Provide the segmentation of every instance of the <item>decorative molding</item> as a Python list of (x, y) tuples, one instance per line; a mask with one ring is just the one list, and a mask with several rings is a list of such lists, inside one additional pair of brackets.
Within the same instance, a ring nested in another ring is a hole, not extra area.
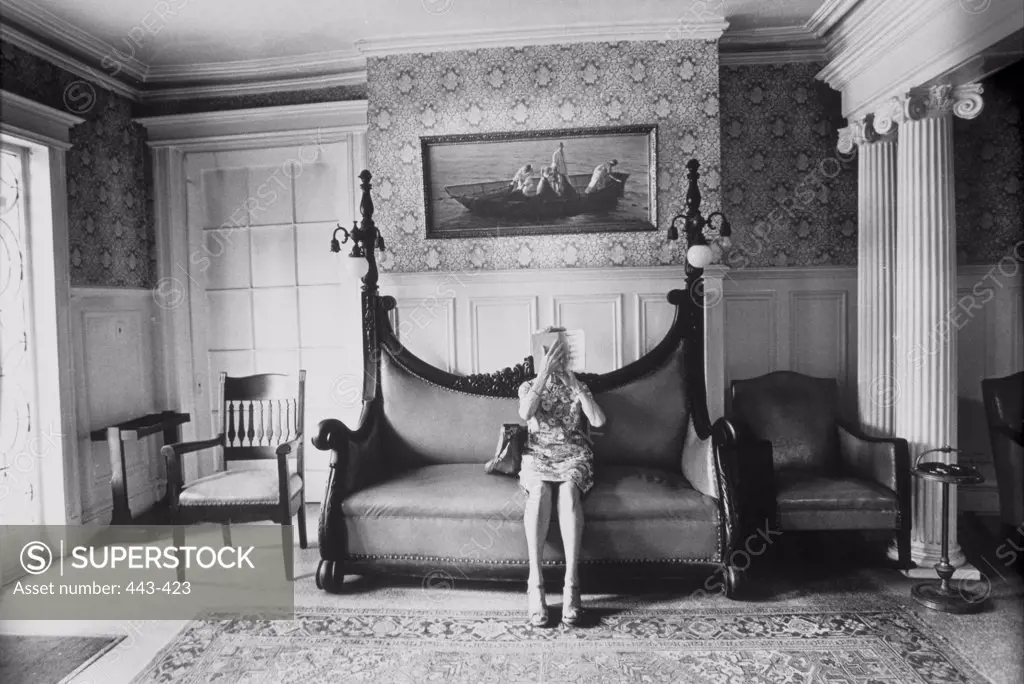
[(825, 49), (815, 46), (809, 46), (804, 48), (799, 47), (771, 50), (758, 50), (735, 52), (720, 51), (719, 60), (720, 66), (749, 66), (802, 63), (817, 63), (826, 61)]
[(623, 367), (623, 340), (624, 336), (623, 321), (623, 303), (624, 295), (620, 293), (596, 293), (592, 294), (558, 294), (553, 296), (551, 300), (551, 319), (555, 326), (565, 327), (562, 317), (565, 306), (595, 304), (611, 305), (611, 322), (613, 347), (612, 351), (613, 369)]
[(527, 339), (538, 327), (538, 297), (534, 295), (517, 296), (513, 295), (504, 296), (468, 297), (469, 315), (469, 328), (470, 334), (469, 343), (471, 355), (471, 375), (481, 374), (479, 354), (481, 341), (479, 311), (482, 308), (516, 307), (517, 309), (525, 306), (525, 312), (528, 318), (530, 329), (527, 333)]
[(6, 23), (0, 23), (0, 41), (9, 43), (62, 69), (102, 87), (118, 95), (133, 101), (140, 101), (142, 93), (141, 89), (90, 66), (85, 62), (68, 54), (67, 50), (54, 48)]
[(833, 351), (832, 357), (837, 366), (835, 375), (841, 386), (848, 386), (852, 383), (856, 387), (855, 367), (849, 361), (849, 339), (852, 326), (848, 312), (848, 301), (851, 295), (850, 290), (822, 289), (791, 291), (789, 295), (789, 368), (801, 372), (812, 375), (819, 373), (809, 371), (801, 361), (805, 358), (802, 354), (803, 328), (794, 324), (800, 317), (796, 315), (802, 302), (824, 302), (834, 304), (836, 321), (839, 328), (836, 332), (836, 347)]
[(209, 83), (213, 81), (237, 82), (247, 79), (258, 79), (264, 84), (275, 79), (299, 79), (315, 77), (326, 77), (365, 72), (365, 58), (356, 50), (336, 50), (325, 52), (290, 56), (185, 65), (153, 65), (148, 68), (144, 80), (146, 84), (177, 84), (189, 82)]
[(340, 134), (366, 130), (367, 101), (363, 100), (347, 101), (243, 109), (226, 111), (144, 117), (134, 119), (148, 130), (148, 146), (156, 148), (170, 146), (182, 148), (197, 146), (208, 149), (220, 143), (225, 147), (238, 147), (240, 142), (287, 144), (292, 143), (319, 144), (332, 141)]
[(124, 288), (89, 286), (71, 287), (70, 296), (72, 302), (85, 301), (97, 299), (108, 300), (123, 300), (150, 299), (154, 297), (154, 290), (146, 288)]
[(455, 32), (447, 34), (422, 34), (358, 40), (355, 47), (365, 56), (379, 56), (395, 54), (441, 52), (487, 48), (581, 43), (594, 42), (665, 41), (684, 39), (699, 40), (718, 40), (729, 26), (727, 21), (687, 23), (672, 20), (653, 22), (624, 22), (521, 29), (494, 29)]
[(5, 90), (0, 90), (0, 107), (3, 113), (0, 130), (45, 145), (65, 150), (71, 148), (69, 128), (86, 121), (82, 118), (56, 109)]
[(859, 0), (826, 0), (802, 26), (762, 28), (725, 32), (720, 41), (720, 66), (744, 66), (773, 64), (826, 62), (828, 57), (828, 46), (825, 37), (847, 14)]
[(5, 3), (5, 21), (25, 28), (28, 32), (50, 39), (62, 47), (65, 53), (80, 54), (92, 59), (97, 64), (103, 65), (105, 60), (115, 61), (119, 69), (139, 82), (144, 81), (148, 66), (130, 54), (125, 54), (120, 50), (72, 24), (35, 3), (23, 1)]
[(929, 8), (930, 0), (905, 0), (899, 3), (885, 2), (862, 2), (856, 11), (849, 11), (842, 22), (836, 26), (829, 42), (829, 64), (819, 73), (818, 78), (826, 82), (836, 90), (842, 91), (847, 82), (873, 63), (878, 55), (884, 54), (888, 47), (910, 36), (926, 23), (934, 10), (934, 6)]
[(818, 37), (823, 37), (831, 31), (853, 8), (861, 0), (826, 0), (812, 15), (805, 24), (804, 27)]
[(140, 100), (146, 104), (204, 98), (214, 98), (271, 95), (283, 92), (294, 92), (365, 84), (367, 76), (365, 68), (359, 70), (328, 75), (322, 75), (245, 83), (224, 83), (209, 85), (198, 85), (148, 89), (142, 92)]
[(434, 272), (383, 272), (380, 276), (380, 289), (390, 291), (398, 287), (428, 287), (437, 286), (439, 279), (452, 280), (461, 285), (464, 279), (476, 285), (534, 284), (540, 280), (571, 282), (575, 283), (593, 281), (635, 281), (639, 280), (676, 279), (681, 283), (685, 281), (684, 265), (662, 267), (578, 268), (494, 270), (478, 270), (446, 274)]
[(897, 3), (880, 0), (862, 0), (833, 30), (829, 39), (829, 63), (816, 77), (843, 93), (843, 111), (848, 118), (856, 119), (877, 108), (878, 103), (940, 79), (949, 83), (949, 75), (974, 58), (1024, 26), (1024, 6), (1014, 2), (993, 3), (982, 12), (966, 12), (960, 3), (949, 1), (938, 3), (927, 0), (909, 0)]

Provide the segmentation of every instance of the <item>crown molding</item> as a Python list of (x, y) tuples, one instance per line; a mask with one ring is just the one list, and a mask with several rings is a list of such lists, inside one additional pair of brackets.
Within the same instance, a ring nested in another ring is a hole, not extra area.
[(737, 66), (755, 66), (779, 64), (808, 63), (820, 63), (826, 60), (824, 48), (797, 48), (766, 50), (751, 50), (739, 52), (719, 52), (719, 65), (728, 67)]
[(0, 23), (0, 41), (9, 43), (66, 71), (98, 85), (116, 94), (133, 101), (140, 101), (142, 90), (107, 74), (99, 72), (82, 61), (69, 55), (65, 52), (51, 47), (18, 29), (5, 23)]
[(738, 66), (795, 63), (822, 62), (826, 60), (826, 42), (804, 26), (762, 28), (737, 31), (724, 35), (719, 43), (720, 47), (719, 64), (725, 66)]
[(843, 22), (836, 27), (829, 42), (830, 63), (820, 73), (818, 78), (825, 81), (836, 90), (842, 91), (844, 86), (872, 62), (877, 55), (884, 54), (887, 48), (910, 37), (926, 23), (934, 12), (934, 6), (928, 7), (932, 0), (904, 0), (900, 2), (861, 2), (857, 12), (850, 12)]
[(0, 124), (0, 131), (20, 136), (39, 143), (64, 149), (70, 148), (69, 128), (82, 123), (85, 119), (4, 90), (0, 90), (0, 108), (3, 114)]
[(728, 27), (728, 21), (686, 23), (671, 21), (579, 25), (570, 27), (550, 27), (526, 29), (480, 30), (430, 35), (420, 34), (356, 41), (356, 48), (366, 57), (396, 54), (440, 52), (488, 48), (597, 42), (668, 41), (684, 39), (703, 40), (718, 40)]
[(339, 50), (327, 52), (302, 55), (189, 65), (154, 65), (149, 67), (145, 80), (146, 85), (189, 82), (236, 81), (247, 79), (271, 80), (277, 78), (289, 80), (318, 77), (338, 77), (365, 72), (366, 59), (357, 51)]
[(253, 108), (223, 111), (141, 117), (133, 119), (148, 130), (148, 146), (185, 148), (198, 145), (208, 148), (212, 142), (221, 143), (226, 150), (240, 143), (271, 140), (285, 144), (318, 144), (331, 141), (348, 132), (365, 131), (367, 123), (367, 100), (333, 102)]
[(826, 0), (812, 15), (803, 26), (817, 37), (822, 38), (832, 30), (861, 0)]
[(119, 70), (140, 83), (145, 81), (147, 65), (131, 55), (126, 56), (122, 50), (118, 50), (113, 46), (95, 37), (29, 0), (21, 0), (17, 2), (4, 2), (5, 22), (10, 22), (32, 34), (50, 39), (59, 44), (66, 54), (78, 54), (97, 64), (104, 65), (104, 59), (116, 61)]
[(142, 93), (141, 101), (145, 104), (208, 98), (221, 98), (245, 96), (271, 95), (284, 92), (295, 92), (329, 88), (341, 86), (352, 86), (365, 84), (367, 79), (366, 70), (362, 70), (333, 75), (316, 76), (268, 81), (257, 81), (249, 83), (242, 83), (187, 86), (146, 90)]
[(843, 113), (850, 121), (861, 119), (895, 96), (904, 94), (923, 85), (945, 82), (960, 68), (1024, 27), (1024, 6), (1017, 0), (992, 0), (983, 12), (970, 13), (956, 0), (906, 0), (897, 4), (886, 0), (863, 0), (832, 32), (829, 43), (830, 63), (815, 76), (843, 94)]

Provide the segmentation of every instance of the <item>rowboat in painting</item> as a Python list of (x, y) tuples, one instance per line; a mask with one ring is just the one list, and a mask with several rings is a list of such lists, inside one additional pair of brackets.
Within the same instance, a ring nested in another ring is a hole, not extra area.
[(619, 200), (623, 195), (628, 173), (611, 172), (619, 182), (609, 181), (606, 187), (589, 194), (584, 193), (592, 174), (574, 174), (567, 177), (578, 192), (561, 197), (552, 192), (536, 197), (528, 197), (519, 192), (511, 192), (509, 180), (446, 186), (445, 190), (450, 197), (461, 204), (474, 215), (493, 217), (535, 219), (547, 219), (593, 213), (603, 213), (615, 209)]

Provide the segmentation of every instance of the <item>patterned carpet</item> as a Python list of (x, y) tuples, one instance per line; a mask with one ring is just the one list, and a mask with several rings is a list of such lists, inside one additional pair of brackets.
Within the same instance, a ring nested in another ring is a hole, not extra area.
[(843, 684), (982, 682), (987, 681), (914, 614), (901, 609), (832, 611), (760, 607), (755, 611), (589, 609), (587, 624), (576, 628), (530, 628), (520, 612), (501, 611), (399, 610), (302, 611), (293, 621), (193, 621), (132, 683), (300, 684), (353, 682), (386, 684), (543, 682), (605, 684), (632, 682), (666, 682), (752, 684), (818, 683)]

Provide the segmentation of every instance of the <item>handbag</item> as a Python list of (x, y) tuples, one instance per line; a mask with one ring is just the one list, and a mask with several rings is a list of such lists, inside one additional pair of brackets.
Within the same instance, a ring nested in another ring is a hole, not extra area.
[(507, 423), (502, 425), (495, 454), (493, 458), (485, 464), (485, 471), (490, 474), (500, 474), (513, 476), (518, 475), (521, 468), (522, 454), (525, 449), (528, 431), (525, 425), (514, 423)]

